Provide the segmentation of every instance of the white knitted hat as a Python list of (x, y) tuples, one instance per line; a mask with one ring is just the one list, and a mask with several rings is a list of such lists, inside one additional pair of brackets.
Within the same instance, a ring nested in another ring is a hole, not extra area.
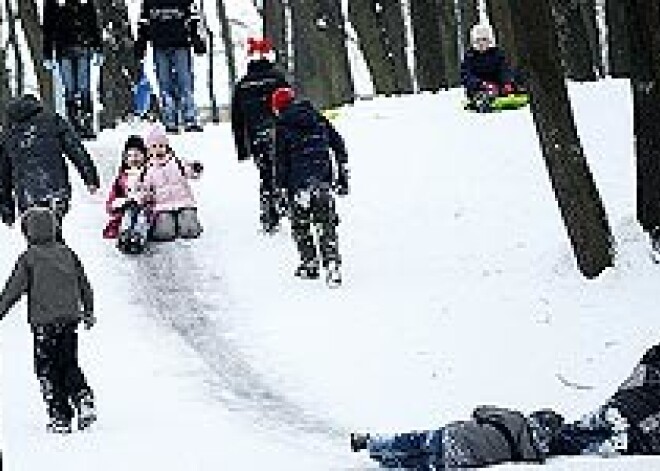
[(495, 46), (496, 42), (494, 32), (492, 28), (489, 24), (480, 23), (473, 26), (470, 33), (471, 40), (471, 44), (474, 46), (479, 39), (488, 39), (491, 46)]

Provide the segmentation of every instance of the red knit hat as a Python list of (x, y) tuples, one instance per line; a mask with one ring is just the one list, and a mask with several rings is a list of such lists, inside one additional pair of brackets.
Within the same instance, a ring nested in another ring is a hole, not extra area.
[(295, 97), (295, 93), (293, 89), (288, 87), (280, 87), (275, 90), (271, 95), (270, 100), (270, 107), (273, 112), (279, 112), (286, 107), (292, 102)]
[(250, 56), (256, 54), (262, 56), (272, 51), (273, 46), (271, 40), (267, 38), (259, 39), (250, 36), (247, 40), (248, 46), (247, 55)]

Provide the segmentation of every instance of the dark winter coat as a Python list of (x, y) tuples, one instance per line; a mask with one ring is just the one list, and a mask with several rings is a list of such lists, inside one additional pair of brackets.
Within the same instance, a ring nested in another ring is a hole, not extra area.
[(189, 48), (193, 45), (196, 50), (205, 48), (200, 33), (201, 18), (194, 0), (144, 0), (138, 25), (138, 32), (135, 47), (137, 57), (142, 58), (146, 51), (147, 43), (151, 41), (153, 48)]
[(497, 47), (492, 47), (483, 52), (473, 49), (469, 49), (465, 54), (461, 67), (461, 81), (469, 96), (480, 90), (483, 82), (489, 82), (502, 85), (513, 80), (512, 73), (506, 61), (503, 51)]
[(647, 351), (628, 379), (621, 385), (606, 405), (615, 407), (627, 421), (630, 426), (628, 433), (629, 453), (634, 454), (660, 454), (660, 345), (656, 345)]
[(442, 461), (440, 469), (452, 469), (461, 467), (478, 467), (507, 462), (543, 462), (545, 457), (540, 450), (532, 433), (526, 418), (519, 412), (491, 406), (483, 406), (474, 410), (472, 421), (453, 422), (443, 428), (444, 441), (442, 450), (436, 450), (438, 456)]
[(72, 48), (90, 48), (100, 51), (101, 45), (101, 35), (97, 15), (92, 0), (82, 3), (78, 0), (68, 0), (60, 6), (59, 0), (45, 0), (43, 14), (43, 49), (44, 59), (51, 60), (55, 51), (58, 57), (66, 56), (68, 51)]
[(25, 293), (28, 297), (28, 320), (31, 325), (44, 325), (63, 322), (77, 321), (93, 314), (93, 291), (79, 259), (73, 251), (55, 238), (56, 222), (51, 211), (43, 209), (33, 209), (28, 212), (23, 220), (23, 231), (28, 241), (28, 249), (21, 254), (0, 296), (0, 320)]
[(36, 203), (54, 199), (69, 200), (71, 196), (71, 189), (67, 167), (64, 157), (65, 154), (75, 166), (85, 184), (89, 186), (99, 186), (99, 179), (95, 165), (74, 130), (64, 119), (52, 112), (48, 111), (32, 96), (24, 96), (13, 100), (7, 106), (7, 121), (9, 125), (0, 137), (0, 186), (0, 194), (3, 198), (0, 202), (0, 213), (4, 216), (14, 215), (14, 197), (21, 213)]
[(294, 193), (299, 190), (322, 183), (331, 185), (333, 181), (333, 168), (330, 153), (331, 149), (338, 166), (344, 166), (347, 162), (347, 152), (344, 141), (326, 117), (315, 109), (309, 101), (298, 101), (291, 104), (283, 110), (278, 117), (276, 124), (276, 175), (278, 186)]
[(248, 63), (246, 75), (236, 84), (232, 98), (231, 111), (231, 120), (233, 133), (239, 161), (248, 159), (255, 152), (251, 145), (257, 133), (262, 130), (271, 128), (275, 120), (269, 105), (269, 99), (275, 89), (289, 86), (284, 76), (273, 63), (266, 59), (258, 59)]

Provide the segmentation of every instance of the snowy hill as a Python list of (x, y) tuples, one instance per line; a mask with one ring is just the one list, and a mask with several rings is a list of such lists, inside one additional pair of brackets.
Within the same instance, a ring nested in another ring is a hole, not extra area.
[[(335, 123), (348, 142), (353, 194), (339, 201), (341, 251), (345, 260), (345, 285), (337, 290), (292, 277), (297, 255), (287, 230), (269, 239), (257, 234), (257, 171), (251, 163), (237, 164), (228, 124), (207, 128), (203, 134), (173, 137), (172, 144), (179, 155), (203, 160), (206, 170), (196, 189), (205, 232), (200, 240), (153, 246), (152, 253), (136, 258), (122, 256), (100, 237), (106, 188), (97, 198), (86, 195), (76, 176), (73, 208), (65, 223), (65, 238), (80, 255), (96, 290), (99, 323), (92, 332), (81, 331), (81, 361), (99, 401), (100, 421), (91, 432), (58, 438), (44, 432), (45, 414), (31, 364), (31, 340), (23, 303), (2, 322), (2, 445), (7, 470), (217, 470), (313, 470), (374, 469), (367, 458), (349, 452), (346, 435), (352, 430), (391, 431), (435, 427), (449, 420), (465, 418), (476, 404), (494, 404), (526, 410), (552, 406), (572, 419), (596, 406), (621, 382), (646, 348), (657, 341), (658, 268), (647, 257), (643, 235), (634, 220), (634, 167), (632, 158), (631, 107), (627, 81), (610, 81), (571, 87), (580, 134), (618, 242), (618, 265), (594, 281), (583, 280), (576, 270), (539, 149), (531, 117), (526, 110), (486, 116), (462, 113), (460, 91), (362, 102), (345, 109)], [(106, 186), (115, 171), (126, 134), (137, 130), (126, 128), (102, 134), (89, 148), (98, 163)], [(573, 458), (553, 460), (544, 469), (657, 469), (657, 459)], [(0, 278), (7, 276), (24, 244), (18, 230), (4, 230), (6, 243), (0, 252)]]

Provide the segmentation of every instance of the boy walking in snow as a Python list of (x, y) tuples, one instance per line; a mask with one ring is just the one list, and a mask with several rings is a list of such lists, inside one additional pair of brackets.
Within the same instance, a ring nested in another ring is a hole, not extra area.
[(96, 420), (93, 392), (89, 386), (78, 364), (77, 351), (77, 326), (82, 319), (88, 329), (96, 323), (93, 311), (93, 292), (80, 260), (70, 248), (56, 238), (57, 222), (52, 211), (45, 208), (31, 208), (22, 219), (22, 230), (28, 241), (28, 248), (18, 258), (12, 273), (0, 295), (0, 321), (25, 293), (28, 297), (28, 321), (34, 336), (34, 359), (35, 369), (49, 416), (48, 430), (55, 433), (70, 433), (72, 429), (72, 419), (76, 413), (78, 429), (85, 429)]
[[(328, 120), (307, 101), (294, 101), (295, 94), (291, 88), (277, 88), (270, 97), (271, 108), (277, 117), (275, 138), (276, 144), (276, 179), (279, 187), (286, 191), (290, 203), (292, 231), (302, 262), (295, 272), (296, 276), (307, 279), (319, 278), (319, 251), (322, 265), (326, 270), (326, 280), (331, 287), (341, 284), (340, 266), (341, 262), (336, 228), (339, 220), (336, 213), (333, 192), (333, 183), (338, 194), (342, 196), (348, 194), (348, 180), (347, 153), (343, 139)], [(337, 179), (333, 178), (332, 152), (336, 165)], [(318, 238), (318, 249), (311, 228), (314, 224)]]

